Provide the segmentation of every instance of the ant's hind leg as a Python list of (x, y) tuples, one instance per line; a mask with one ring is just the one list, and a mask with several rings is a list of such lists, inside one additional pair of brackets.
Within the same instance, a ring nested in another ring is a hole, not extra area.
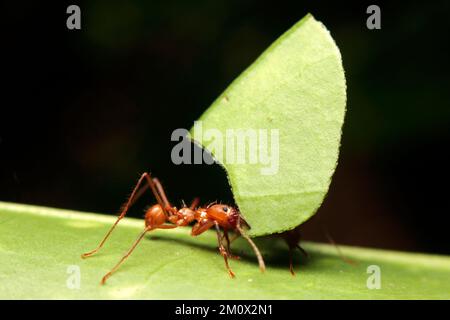
[(170, 209), (170, 204), (168, 201), (162, 186), (157, 178), (152, 178), (150, 174), (146, 174), (145, 177), (149, 186), (151, 189), (157, 201), (165, 215), (167, 217), (171, 216), (171, 212), (169, 215), (168, 211), (169, 207)]
[(170, 202), (169, 202), (163, 187), (158, 178), (152, 178), (152, 181), (156, 187), (156, 189), (160, 196), (162, 201), (165, 208), (171, 207)]
[(145, 173), (141, 175), (141, 176), (133, 190), (117, 219), (100, 243), (95, 249), (89, 252), (82, 254), (81, 258), (86, 258), (96, 253), (104, 244), (121, 219), (125, 216), (131, 206), (137, 199), (139, 197), (142, 195), (142, 190), (138, 192), (139, 189), (143, 181), (149, 173)]

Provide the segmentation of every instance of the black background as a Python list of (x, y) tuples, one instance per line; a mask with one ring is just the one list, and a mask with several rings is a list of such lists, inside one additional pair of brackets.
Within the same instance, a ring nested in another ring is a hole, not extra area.
[[(0, 138), (0, 200), (115, 214), (141, 172), (150, 170), (161, 179), (174, 203), (200, 196), (206, 202), (212, 200), (233, 201), (225, 174), (219, 166), (174, 166), (170, 159), (170, 135), (175, 128), (188, 128), (239, 73), (243, 71), (269, 44), (310, 11), (329, 28), (342, 53), (348, 88), (348, 110), (344, 127), (340, 161), (327, 198), (315, 218), (304, 226), (305, 239), (325, 240), (316, 217), (324, 222), (338, 243), (450, 254), (447, 217), (450, 212), (448, 201), (450, 122), (449, 63), (449, 5), (446, 1), (398, 3), (373, 2), (382, 8), (382, 30), (367, 30), (366, 25), (368, 3), (353, 5), (338, 1), (278, 1), (267, 4), (260, 1), (130, 1), (118, 3), (107, 1), (75, 2), (82, 10), (82, 30), (66, 29), (68, 2), (7, 1), (1, 10), (2, 44)], [(145, 200), (129, 214), (141, 218)]]

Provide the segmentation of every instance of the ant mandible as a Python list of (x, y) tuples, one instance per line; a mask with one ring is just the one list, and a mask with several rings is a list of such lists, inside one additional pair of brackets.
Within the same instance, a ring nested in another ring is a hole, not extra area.
[[(147, 232), (157, 229), (170, 229), (182, 226), (187, 226), (195, 221), (191, 231), (191, 236), (196, 236), (201, 234), (215, 226), (220, 253), (223, 257), (229, 275), (233, 278), (235, 275), (231, 269), (228, 262), (228, 258), (240, 258), (231, 254), (228, 231), (235, 231), (237, 235), (243, 236), (249, 243), (256, 254), (261, 272), (265, 272), (265, 264), (259, 249), (243, 230), (243, 225), (247, 225), (237, 208), (221, 204), (212, 204), (205, 207), (197, 207), (199, 202), (197, 197), (188, 208), (185, 204), (180, 210), (172, 206), (168, 200), (161, 184), (157, 178), (152, 178), (149, 173), (143, 173), (136, 185), (117, 219), (95, 250), (82, 254), (82, 258), (86, 258), (91, 256), (97, 252), (104, 244), (120, 220), (124, 217), (131, 206), (142, 194), (149, 186), (158, 203), (146, 210), (145, 219), (145, 228), (128, 251), (111, 270), (100, 280), (103, 285), (107, 280), (131, 254)], [(144, 182), (148, 183), (139, 189)], [(225, 238), (226, 246), (222, 243)], [(221, 227), (223, 231), (223, 236), (221, 233)]]

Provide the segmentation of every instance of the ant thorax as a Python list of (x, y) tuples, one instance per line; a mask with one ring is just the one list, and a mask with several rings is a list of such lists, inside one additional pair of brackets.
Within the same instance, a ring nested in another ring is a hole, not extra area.
[(195, 212), (195, 219), (200, 222), (201, 220), (205, 221), (210, 218), (210, 217), (207, 212), (207, 209), (203, 208), (198, 208)]

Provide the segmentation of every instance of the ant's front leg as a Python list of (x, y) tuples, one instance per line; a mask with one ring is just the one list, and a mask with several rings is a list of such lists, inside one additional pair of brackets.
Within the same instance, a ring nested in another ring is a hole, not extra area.
[(227, 250), (227, 255), (230, 259), (239, 260), (240, 258), (240, 256), (234, 255), (232, 254), (231, 249), (231, 245), (230, 247), (231, 242), (229, 238), (228, 232), (225, 228), (223, 231), (225, 240), (226, 240)]
[(231, 278), (234, 278), (235, 276), (234, 272), (231, 269), (228, 263), (228, 256), (229, 258), (231, 254), (227, 251), (223, 245), (222, 241), (222, 237), (220, 231), (219, 225), (218, 222), (214, 221), (215, 229), (216, 227), (217, 236), (219, 247), (220, 254), (223, 256), (225, 263), (226, 267)]
[(200, 221), (193, 226), (191, 233), (192, 236), (196, 236), (208, 230), (212, 227), (215, 226), (216, 228), (220, 254), (223, 256), (227, 270), (229, 274), (232, 278), (236, 276), (235, 275), (234, 273), (231, 269), (228, 263), (228, 256), (227, 251), (223, 245), (222, 242), (222, 236), (220, 232), (219, 224), (216, 221), (208, 219)]

